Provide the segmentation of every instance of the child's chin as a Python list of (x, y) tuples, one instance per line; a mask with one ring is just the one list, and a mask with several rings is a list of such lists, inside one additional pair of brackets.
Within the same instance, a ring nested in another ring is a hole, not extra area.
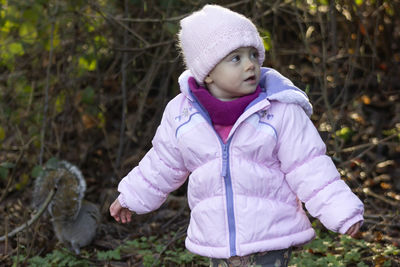
[(254, 86), (250, 87), (247, 91), (247, 92), (243, 94), (244, 95), (242, 96), (247, 95), (251, 94), (255, 92), (257, 87), (255, 84)]

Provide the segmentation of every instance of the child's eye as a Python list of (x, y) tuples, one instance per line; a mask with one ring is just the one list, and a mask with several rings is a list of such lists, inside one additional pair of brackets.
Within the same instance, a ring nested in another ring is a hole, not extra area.
[(238, 62), (240, 60), (240, 56), (238, 55), (236, 55), (232, 57), (231, 60), (233, 62)]
[(258, 52), (254, 51), (256, 52), (252, 52), (251, 54), (251, 58), (256, 59), (258, 59), (259, 55), (258, 56)]

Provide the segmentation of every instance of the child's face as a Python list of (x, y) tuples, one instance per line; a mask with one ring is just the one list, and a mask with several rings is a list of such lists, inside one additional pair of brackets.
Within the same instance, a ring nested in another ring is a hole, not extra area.
[(258, 50), (252, 47), (242, 47), (232, 52), (218, 63), (205, 79), (204, 81), (208, 89), (213, 96), (224, 101), (229, 101), (245, 95), (253, 93), (257, 88), (260, 78), (260, 66), (258, 60)]

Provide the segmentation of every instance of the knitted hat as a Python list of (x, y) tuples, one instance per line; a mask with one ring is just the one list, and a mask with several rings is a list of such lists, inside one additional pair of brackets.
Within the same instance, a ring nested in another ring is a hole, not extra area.
[(198, 83), (202, 85), (204, 80), (209, 73), (223, 58), (233, 51), (241, 47), (253, 47), (257, 49), (259, 54), (258, 60), (261, 67), (265, 57), (265, 52), (262, 40), (255, 26), (249, 19), (242, 15), (220, 6), (216, 5), (205, 5), (202, 9), (188, 16), (180, 21), (181, 29), (178, 35), (180, 45), (184, 55), (186, 65)]

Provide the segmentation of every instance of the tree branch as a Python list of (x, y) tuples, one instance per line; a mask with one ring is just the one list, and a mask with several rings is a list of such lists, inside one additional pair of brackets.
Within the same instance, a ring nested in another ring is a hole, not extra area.
[(38, 211), (29, 221), (22, 225), (16, 228), (12, 231), (10, 233), (6, 233), (5, 235), (0, 237), (0, 242), (5, 240), (8, 238), (12, 237), (18, 233), (29, 227), (40, 218), (43, 213), (46, 209), (49, 204), (53, 198), (56, 192), (56, 188), (53, 188), (49, 193), (45, 201)]

